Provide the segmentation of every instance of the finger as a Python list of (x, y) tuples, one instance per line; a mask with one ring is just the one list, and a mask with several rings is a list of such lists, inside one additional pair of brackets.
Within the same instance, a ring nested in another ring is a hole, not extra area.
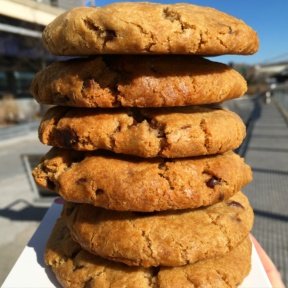
[(279, 272), (274, 264), (271, 260), (258, 241), (256, 240), (254, 236), (250, 235), (260, 259), (264, 267), (266, 273), (273, 287), (274, 288), (285, 288), (285, 287), (282, 281), (281, 276)]
[(64, 204), (64, 202), (63, 198), (59, 197), (57, 197), (54, 201), (55, 204)]

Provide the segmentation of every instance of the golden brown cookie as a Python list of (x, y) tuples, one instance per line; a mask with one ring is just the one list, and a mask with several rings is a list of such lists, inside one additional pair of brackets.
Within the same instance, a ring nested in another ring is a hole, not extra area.
[(127, 2), (125, 3), (115, 3), (102, 7), (84, 8), (86, 7), (75, 8), (59, 16), (45, 28), (43, 35), (44, 44), (51, 53), (58, 55), (90, 55), (102, 53), (138, 53), (155, 53), (212, 55), (229, 54), (254, 54), (258, 48), (258, 40), (256, 32), (242, 21), (236, 18), (211, 8), (187, 4), (166, 4)]
[(157, 276), (158, 288), (173, 288), (177, 287), (188, 288), (202, 287), (213, 288), (236, 288), (242, 281), (249, 272), (251, 268), (251, 242), (249, 238), (247, 238), (231, 251), (221, 257), (200, 261), (195, 264), (172, 268), (161, 268), (160, 272)]
[(242, 282), (245, 276), (249, 273), (251, 265), (251, 241), (247, 238), (231, 251), (220, 258), (211, 259), (198, 262), (196, 264), (173, 268), (166, 268), (162, 267), (150, 268), (132, 267), (106, 260), (89, 253), (81, 248), (77, 243), (73, 241), (64, 223), (63, 219), (59, 219), (54, 228), (46, 247), (45, 256), (46, 265), (52, 269), (61, 285), (65, 288), (134, 288), (151, 288), (200, 287), (227, 288), (235, 287)]
[(130, 109), (104, 110), (73, 108), (57, 106), (50, 109), (44, 117), (39, 128), (39, 137), (41, 142), (52, 146), (84, 151), (104, 149), (120, 153), (148, 158), (157, 156), (169, 158), (197, 156), (221, 153), (235, 149), (241, 144), (245, 136), (245, 126), (240, 117), (236, 114), (230, 111), (218, 108), (199, 107), (195, 106), (188, 107), (153, 109)]
[(85, 204), (67, 203), (63, 212), (63, 216), (74, 240), (80, 244), (87, 251), (108, 259), (134, 266), (178, 266), (195, 263), (200, 260), (220, 256), (230, 251), (246, 238), (252, 228), (253, 222), (253, 211), (249, 204), (248, 199), (239, 191), (232, 197), (214, 205), (199, 209), (194, 209), (148, 213), (111, 211)]
[(45, 104), (56, 104), (79, 107), (150, 107), (173, 106), (183, 106), (199, 104), (216, 103), (229, 99), (240, 97), (246, 92), (247, 86), (243, 77), (233, 69), (223, 64), (210, 61), (200, 57), (191, 56), (161, 55), (153, 56), (111, 55), (109, 56), (99, 56), (95, 58), (80, 59), (54, 63), (38, 73), (32, 82), (31, 91), (38, 102)]
[(36, 182), (43, 187), (56, 191), (67, 201), (93, 204), (93, 205), (115, 210), (150, 211), (160, 210), (193, 208), (212, 204), (228, 198), (239, 191), (242, 187), (252, 180), (252, 175), (250, 167), (239, 156), (232, 152), (228, 152), (222, 155), (193, 158), (171, 159), (143, 159), (110, 153), (98, 152), (80, 152), (69, 150), (53, 148), (43, 159), (41, 163), (34, 169), (33, 174)]

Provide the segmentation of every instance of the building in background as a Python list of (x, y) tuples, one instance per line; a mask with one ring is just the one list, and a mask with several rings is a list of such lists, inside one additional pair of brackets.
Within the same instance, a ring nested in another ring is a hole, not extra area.
[[(0, 124), (8, 120), (13, 122), (10, 118), (14, 118), (14, 122), (21, 122), (28, 120), (39, 110), (39, 106), (35, 104), (29, 91), (30, 84), (34, 74), (50, 62), (55, 61), (56, 57), (48, 53), (43, 46), (41, 39), (41, 34), (45, 26), (57, 16), (66, 10), (78, 6), (94, 6), (96, 1), (90, 0), (32, 0), (1, 0), (0, 11), (0, 109)], [(10, 116), (14, 113), (4, 116), (9, 112), (5, 111), (6, 101), (10, 102), (9, 107), (17, 107), (17, 111), (18, 117)], [(10, 106), (11, 99), (17, 102)], [(3, 100), (5, 105), (1, 105)]]
[(66, 10), (77, 6), (96, 6), (96, 0), (34, 0), (38, 3), (41, 3), (55, 7), (58, 7)]

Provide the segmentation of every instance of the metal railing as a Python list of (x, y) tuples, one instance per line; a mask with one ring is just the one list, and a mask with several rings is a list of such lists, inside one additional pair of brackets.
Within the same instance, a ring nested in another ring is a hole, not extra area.
[(279, 85), (274, 89), (272, 91), (272, 98), (274, 101), (277, 107), (280, 111), (288, 124), (288, 83), (280, 85)]

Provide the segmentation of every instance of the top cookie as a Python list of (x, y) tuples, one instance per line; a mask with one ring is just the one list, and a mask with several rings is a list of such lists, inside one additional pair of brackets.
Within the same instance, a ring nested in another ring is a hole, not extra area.
[(111, 4), (103, 7), (91, 8), (81, 7), (73, 9), (59, 16), (45, 28), (43, 35), (44, 44), (51, 53), (58, 55), (93, 55), (101, 53), (109, 54), (114, 53), (125, 53), (186, 54), (209, 55), (238, 54), (252, 54), (256, 52), (259, 44), (256, 32), (242, 21), (212, 8), (195, 6), (190, 4), (162, 4), (138, 2), (124, 2)]

